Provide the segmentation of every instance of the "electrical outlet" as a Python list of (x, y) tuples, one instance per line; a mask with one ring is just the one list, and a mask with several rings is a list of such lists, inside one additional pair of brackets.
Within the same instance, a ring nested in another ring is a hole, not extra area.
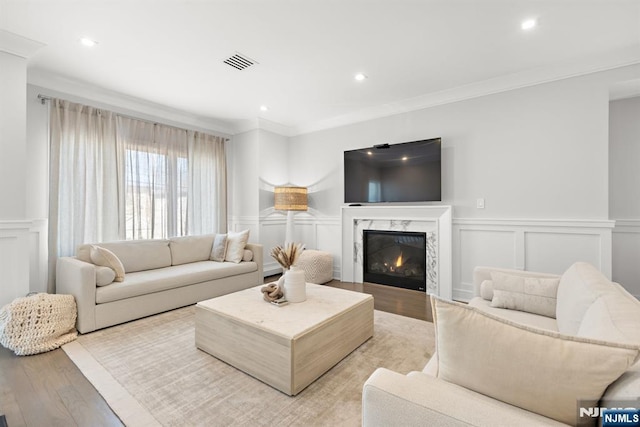
[(477, 201), (477, 205), (476, 205), (478, 209), (484, 209), (485, 207), (485, 199), (483, 198), (478, 198)]

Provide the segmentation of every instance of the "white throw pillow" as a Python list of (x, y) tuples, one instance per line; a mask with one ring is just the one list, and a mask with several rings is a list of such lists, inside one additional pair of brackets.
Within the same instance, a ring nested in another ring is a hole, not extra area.
[(96, 277), (96, 286), (105, 286), (114, 282), (116, 275), (114, 270), (108, 267), (100, 266), (95, 265)]
[(550, 278), (542, 278), (526, 277), (507, 274), (499, 272), (492, 272), (493, 292), (493, 297), (491, 303), (491, 307), (518, 310), (553, 318), (556, 318), (556, 299), (557, 291), (560, 279)]
[(638, 359), (640, 348), (636, 345), (627, 345), (562, 335), (555, 332), (533, 328), (512, 322), (460, 303), (447, 301), (431, 296), (438, 358), (438, 377), (444, 380), (513, 405), (571, 425), (578, 425), (577, 406), (578, 399), (588, 406), (596, 406), (608, 385), (617, 379)]
[(116, 255), (112, 252), (104, 248), (92, 244), (91, 251), (91, 259), (94, 264), (101, 266), (108, 267), (114, 270), (115, 274), (115, 281), (120, 282), (124, 280), (125, 275), (125, 271), (122, 263)]
[(227, 234), (216, 234), (214, 240), (210, 257), (210, 260), (221, 262), (225, 261), (225, 257), (227, 248)]
[(227, 236), (227, 245), (225, 257), (225, 261), (229, 261), (231, 262), (238, 263), (242, 261), (244, 254), (244, 250), (249, 237), (249, 229), (239, 232), (229, 232)]

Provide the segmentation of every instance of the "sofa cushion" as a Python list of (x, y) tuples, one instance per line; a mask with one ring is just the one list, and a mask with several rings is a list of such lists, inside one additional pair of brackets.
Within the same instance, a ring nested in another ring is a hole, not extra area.
[[(125, 281), (98, 288), (96, 292), (96, 303), (100, 304), (180, 287), (209, 281), (246, 273), (250, 273), (259, 269), (255, 262), (250, 262), (237, 264), (228, 262), (222, 263), (210, 261), (197, 262), (127, 274)], [(216, 286), (214, 282), (211, 286)]]
[(249, 229), (239, 232), (229, 232), (227, 236), (227, 246), (226, 250), (225, 261), (237, 263), (241, 262), (244, 255), (244, 250), (249, 238)]
[(172, 265), (179, 265), (194, 262), (208, 260), (211, 253), (214, 238), (215, 234), (209, 234), (209, 235), (177, 237), (171, 238), (169, 244), (172, 260)]
[(525, 326), (494, 316), (463, 304), (442, 300), (431, 296), (436, 334), (436, 346), (438, 354), (438, 377), (499, 400), (571, 425), (578, 425), (580, 421), (577, 417), (576, 402), (580, 399), (585, 405), (595, 406), (609, 384), (622, 375), (637, 359), (640, 353), (640, 347), (569, 336)]
[(90, 254), (91, 260), (95, 265), (100, 266), (107, 267), (113, 270), (115, 274), (115, 282), (123, 282), (125, 275), (125, 270), (121, 261), (113, 252), (100, 246), (92, 245)]
[(214, 240), (210, 256), (210, 260), (221, 262), (225, 260), (226, 251), (227, 247), (227, 234), (216, 234)]
[(144, 240), (136, 240), (101, 243), (100, 246), (110, 250), (120, 259), (125, 269), (125, 273), (135, 272), (171, 266), (171, 254), (168, 240), (160, 239), (146, 239)]
[(558, 332), (558, 328), (556, 319), (522, 311), (499, 308), (495, 308), (491, 306), (491, 302), (479, 297), (475, 297), (467, 303), (471, 306), (488, 313), (524, 325), (547, 330)]
[(491, 306), (497, 308), (503, 308), (517, 310), (554, 318), (556, 317), (556, 298), (559, 279), (553, 278), (538, 278), (524, 277), (497, 272), (492, 273), (493, 291), (493, 295)]
[(561, 277), (557, 294), (556, 315), (559, 332), (570, 335), (576, 335), (580, 327), (584, 314), (593, 302), (603, 293), (612, 288), (612, 283), (605, 278), (594, 266), (584, 262), (577, 262), (570, 267)]

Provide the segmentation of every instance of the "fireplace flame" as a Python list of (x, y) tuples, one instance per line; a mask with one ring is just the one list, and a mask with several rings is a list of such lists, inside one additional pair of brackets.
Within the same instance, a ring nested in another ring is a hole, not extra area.
[(398, 257), (395, 263), (396, 268), (397, 267), (401, 267), (403, 263), (402, 252), (401, 253)]

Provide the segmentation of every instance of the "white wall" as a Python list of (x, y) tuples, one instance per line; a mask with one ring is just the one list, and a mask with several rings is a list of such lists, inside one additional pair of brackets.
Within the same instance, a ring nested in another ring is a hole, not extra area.
[[(326, 179), (333, 180), (323, 205), (316, 208), (329, 215), (337, 215), (342, 201), (342, 152), (347, 149), (359, 148), (385, 142), (394, 143), (433, 137), (442, 137), (443, 157), (442, 173), (443, 183), (443, 203), (455, 206), (455, 217), (562, 218), (608, 218), (607, 164), (607, 132), (608, 86), (595, 84), (599, 76), (586, 76), (482, 97), (292, 138), (292, 178), (302, 181), (316, 182)], [(486, 208), (482, 211), (475, 208), (476, 198), (485, 198)]]
[[(609, 203), (608, 126), (609, 88), (612, 84), (639, 75), (638, 65), (499, 93), (291, 138), (291, 180), (305, 184), (315, 183), (322, 191), (310, 203), (319, 222), (338, 217), (343, 203), (342, 154), (344, 150), (364, 147), (385, 142), (394, 143), (434, 137), (443, 138), (443, 203), (454, 207), (454, 297), (467, 300), (471, 291), (470, 278), (476, 262), (499, 266), (560, 273), (576, 260), (591, 261), (607, 275), (611, 275), (611, 230), (614, 224), (608, 220)], [(485, 198), (485, 209), (476, 209), (476, 198)], [(330, 238), (338, 241), (341, 236), (336, 228)]]
[(270, 248), (283, 243), (286, 218), (285, 213), (274, 210), (274, 187), (289, 183), (289, 153), (288, 138), (263, 129), (257, 129), (235, 135), (228, 145), (230, 170), (229, 196), (231, 201), (230, 216), (230, 228), (234, 230), (250, 229), (250, 241), (262, 243), (264, 250), (264, 270), (266, 275), (280, 273), (281, 269), (275, 261), (268, 256)]
[(611, 218), (617, 220), (613, 235), (613, 280), (620, 282), (633, 294), (640, 297), (640, 224), (640, 97), (610, 102), (609, 161), (610, 171), (609, 175), (610, 201), (609, 206)]

